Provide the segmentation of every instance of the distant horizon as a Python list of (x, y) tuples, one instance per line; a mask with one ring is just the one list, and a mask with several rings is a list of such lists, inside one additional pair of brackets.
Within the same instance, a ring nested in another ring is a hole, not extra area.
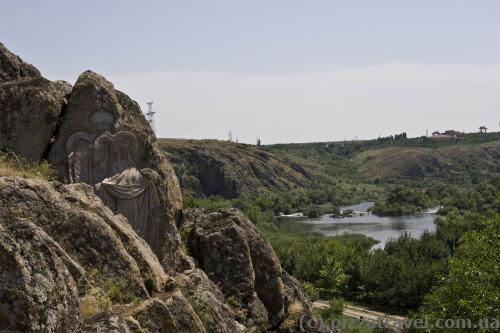
[(381, 0), (377, 1), (272, 1), (256, 0), (252, 2), (221, 0), (211, 2), (181, 1), (151, 1), (146, 4), (119, 0), (75, 2), (56, 0), (46, 2), (6, 0), (2, 5), (6, 14), (0, 22), (0, 41), (24, 60), (36, 66), (47, 79), (75, 82), (79, 74), (89, 68), (102, 75), (146, 109), (148, 101), (154, 101), (158, 137), (226, 139), (229, 131), (242, 142), (253, 143), (259, 136), (264, 144), (338, 141), (382, 137), (404, 131), (413, 137), (449, 129), (472, 132), (483, 125), (497, 132), (500, 121), (500, 25), (500, 2), (491, 0), (476, 2), (462, 0), (416, 1)]
[[(334, 140), (319, 141), (297, 142), (283, 142), (269, 143), (261, 142), (262, 146), (296, 144), (305, 144), (328, 143), (344, 143), (342, 142), (350, 143), (361, 142), (374, 141), (380, 138), (386, 138), (384, 137), (377, 137), (375, 138), (360, 138), (356, 139)], [(214, 138), (198, 138), (176, 137), (161, 137), (157, 136), (157, 139), (162, 140), (183, 140), (206, 141), (215, 141), (228, 142), (240, 144), (252, 145), (256, 145), (256, 141), (252, 143), (253, 142), (249, 142), (235, 141), (234, 138), (231, 142), (227, 137), (226, 139)], [(420, 136), (408, 136), (407, 139), (416, 139), (427, 136), (425, 134)], [(500, 133), (500, 130), (490, 131), (489, 127), (487, 134), (495, 134)], [(462, 132), (465, 134), (481, 134), (477, 131), (475, 132)], [(399, 134), (406, 133), (403, 131), (401, 132), (392, 134), (393, 136)], [(427, 138), (431, 138), (433, 135), (431, 131), (427, 137)], [(448, 130), (455, 130), (453, 129), (448, 129), (441, 132), (442, 133)], [(385, 137), (392, 136), (389, 135)]]

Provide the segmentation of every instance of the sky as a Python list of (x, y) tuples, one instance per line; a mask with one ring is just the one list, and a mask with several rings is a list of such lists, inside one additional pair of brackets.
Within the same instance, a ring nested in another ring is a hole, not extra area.
[(483, 124), (493, 131), (499, 131), (500, 120), (500, 1), (463, 0), (343, 0), (210, 0), (147, 1), (107, 0), (66, 1), (44, 0), (1, 0), (0, 42), (40, 70), (44, 76), (52, 80), (63, 79), (73, 84), (81, 72), (90, 69), (101, 74), (146, 109), (146, 102), (154, 101), (158, 137), (226, 139), (229, 131), (241, 142), (254, 143), (259, 136), (264, 144), (273, 143), (329, 141), (373, 138), (404, 132), (411, 136), (420, 136), (438, 130), (477, 131)]

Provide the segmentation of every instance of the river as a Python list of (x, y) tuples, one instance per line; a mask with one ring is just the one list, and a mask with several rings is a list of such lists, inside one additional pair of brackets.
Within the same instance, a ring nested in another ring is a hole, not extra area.
[[(396, 238), (406, 231), (413, 237), (417, 238), (426, 230), (435, 231), (434, 219), (434, 215), (426, 213), (417, 215), (397, 217), (381, 217), (372, 214), (362, 216), (343, 218), (333, 218), (328, 216), (324, 216), (320, 218), (296, 217), (280, 217), (277, 224), (280, 231), (286, 233), (318, 233), (327, 236), (331, 236), (340, 235), (344, 233), (360, 233), (379, 241), (373, 248), (382, 248), (390, 238)], [(373, 202), (365, 202), (357, 205), (341, 207), (341, 210), (350, 210), (362, 212), (366, 212), (368, 208), (372, 206)]]

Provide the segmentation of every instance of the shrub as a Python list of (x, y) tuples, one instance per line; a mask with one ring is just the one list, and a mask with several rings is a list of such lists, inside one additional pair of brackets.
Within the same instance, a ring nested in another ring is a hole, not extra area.
[(108, 295), (101, 289), (92, 287), (87, 290), (85, 295), (80, 299), (80, 312), (83, 320), (85, 320), (100, 312), (105, 311), (111, 309), (112, 302)]
[(314, 285), (308, 282), (302, 282), (301, 285), (303, 289), (313, 302), (319, 299), (319, 292), (314, 286)]

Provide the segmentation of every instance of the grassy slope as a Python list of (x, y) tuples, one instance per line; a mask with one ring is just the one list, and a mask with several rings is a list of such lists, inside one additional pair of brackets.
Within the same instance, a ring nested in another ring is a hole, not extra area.
[(273, 189), (277, 191), (286, 191), (298, 188), (311, 188), (313, 175), (309, 170), (280, 154), (273, 154), (251, 145), (233, 143), (224, 141), (206, 140), (160, 139), (160, 144), (168, 153), (168, 158), (173, 164), (185, 192), (190, 194), (197, 193), (202, 193), (206, 195), (220, 195), (227, 198), (233, 198), (255, 194), (267, 189)]
[(26, 178), (33, 178), (49, 180), (53, 179), (54, 173), (50, 166), (47, 162), (32, 163), (28, 163), (21, 158), (12, 153), (8, 153), (0, 152), (0, 177), (7, 177), (16, 176)]
[(500, 171), (500, 141), (490, 142), (491, 143), (449, 146), (438, 148), (406, 147), (392, 147), (369, 150), (359, 154), (353, 158), (354, 165), (360, 174), (370, 179), (380, 179), (392, 177), (408, 177), (413, 178), (432, 177), (452, 181), (468, 181), (476, 175), (484, 175)]
[(500, 142), (498, 132), (486, 136), (471, 134), (460, 140), (436, 141), (421, 138), (386, 142), (370, 141), (347, 143), (322, 143), (284, 144), (260, 147), (223, 141), (211, 140), (160, 139), (161, 146), (169, 153), (169, 158), (173, 163), (186, 193), (198, 195), (220, 195), (226, 198), (233, 198), (257, 194), (267, 190), (280, 192), (295, 189), (314, 189), (326, 184), (338, 187), (367, 186), (375, 181), (383, 183), (398, 178), (405, 178), (411, 180), (436, 179), (448, 182), (468, 184), (487, 174), (500, 172)]

